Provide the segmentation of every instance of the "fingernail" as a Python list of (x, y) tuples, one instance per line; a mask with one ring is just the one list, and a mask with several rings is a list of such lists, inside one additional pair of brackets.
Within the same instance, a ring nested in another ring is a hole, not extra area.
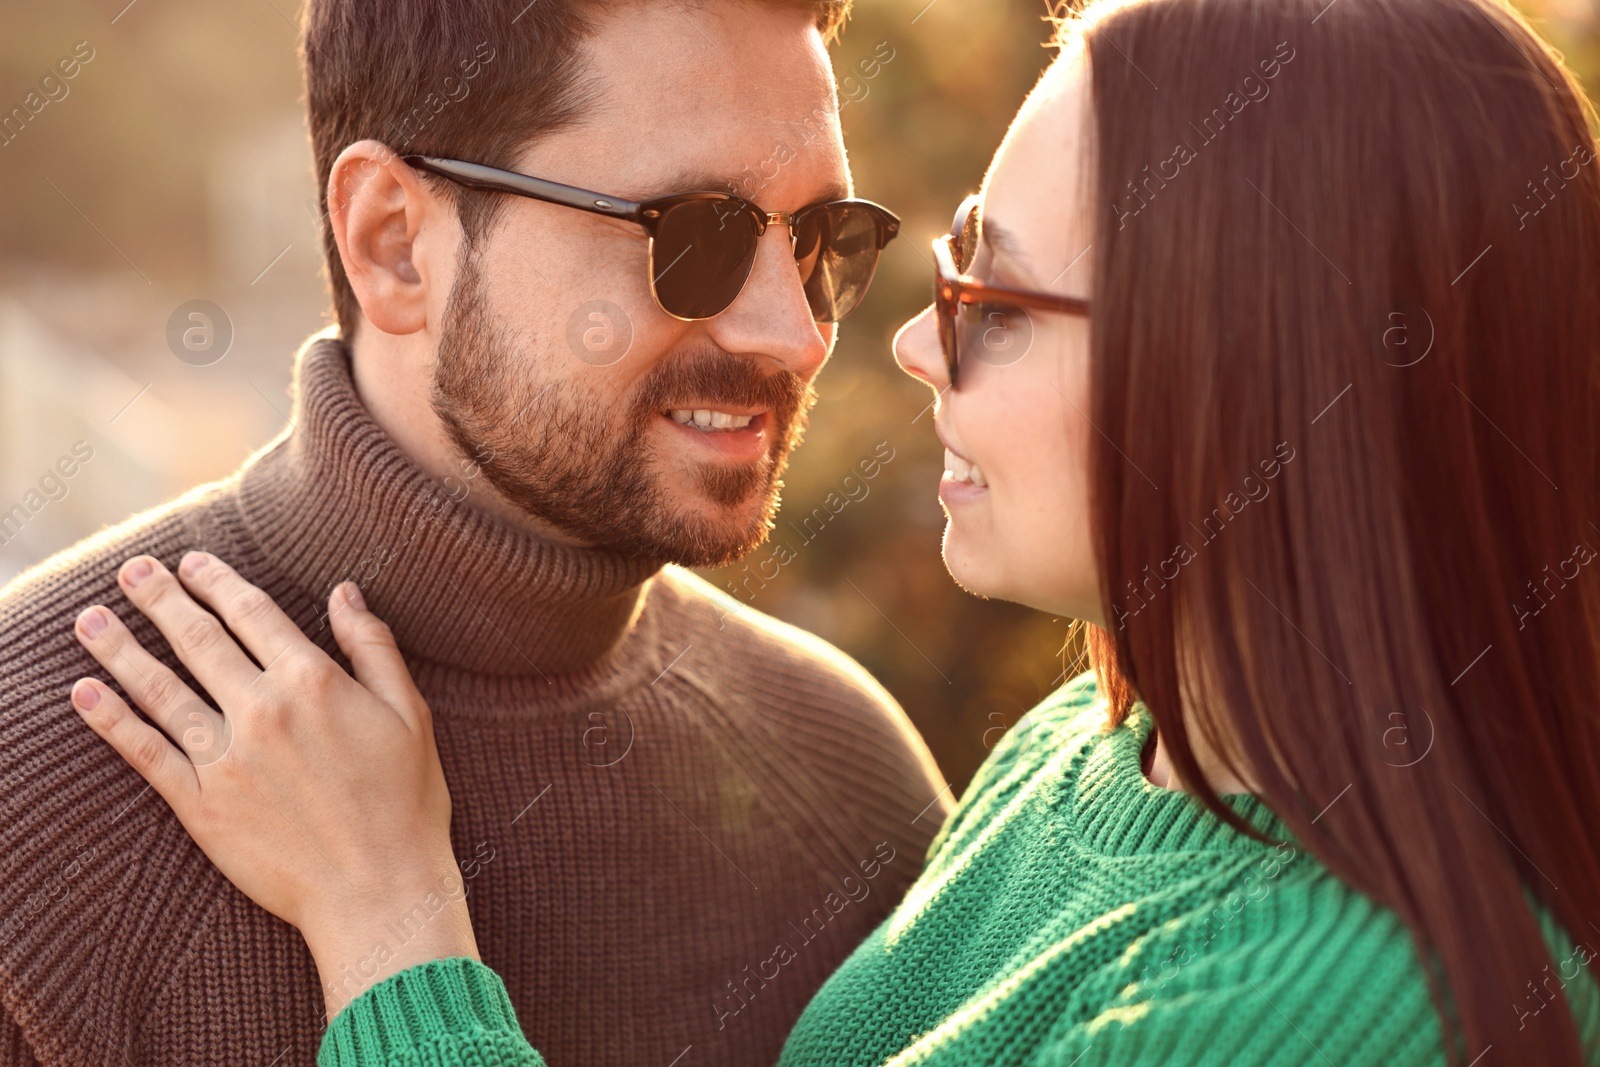
[(151, 563), (147, 558), (137, 558), (125, 566), (123, 576), (129, 586), (137, 586), (151, 574), (153, 570)]
[(185, 555), (180, 564), (180, 574), (185, 577), (192, 577), (209, 564), (210, 557), (208, 553), (197, 551), (191, 551)]
[(80, 617), (80, 628), (85, 636), (92, 639), (98, 637), (106, 630), (109, 621), (104, 612), (99, 607), (93, 607), (85, 611)]
[(358, 585), (353, 582), (345, 582), (344, 593), (347, 603), (359, 610), (367, 610), (366, 603)]
[(100, 696), (97, 689), (86, 680), (80, 680), (74, 687), (72, 691), (72, 702), (80, 711), (88, 711), (94, 709), (100, 701)]

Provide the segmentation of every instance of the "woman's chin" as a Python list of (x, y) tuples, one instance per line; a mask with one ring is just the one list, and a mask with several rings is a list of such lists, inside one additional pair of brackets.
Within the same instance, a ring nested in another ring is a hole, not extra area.
[(991, 551), (985, 552), (983, 546), (973, 544), (973, 538), (957, 529), (954, 520), (947, 522), (942, 548), (942, 557), (948, 572), (957, 585), (969, 594), (986, 598), (1012, 599), (1003, 591), (1004, 584), (996, 555)]
[(1008, 601), (1065, 619), (1079, 619), (1099, 625), (1099, 610), (1095, 607), (1097, 595), (1091, 575), (1054, 573), (1048, 566), (1013, 566), (1005, 554), (952, 522), (947, 523), (942, 546), (942, 557), (949, 575), (963, 591), (980, 598)]

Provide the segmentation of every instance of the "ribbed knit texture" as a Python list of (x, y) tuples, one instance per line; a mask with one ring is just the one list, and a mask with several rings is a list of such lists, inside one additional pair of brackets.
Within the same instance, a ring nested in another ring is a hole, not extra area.
[[(859, 948), (809, 1005), (783, 1051), (782, 1067), (951, 1067), (986, 1064), (1051, 1067), (1150, 1064), (1234, 1066), (1332, 1064), (1342, 1067), (1444, 1065), (1438, 1025), (1409, 933), (1394, 914), (1348, 886), (1301, 848), (1260, 797), (1226, 794), (1228, 805), (1283, 846), (1265, 846), (1226, 826), (1190, 795), (1157, 787), (1143, 775), (1140, 756), (1154, 724), (1142, 703), (1109, 732), (1107, 709), (1089, 672), (1069, 682), (998, 744), (934, 845), (929, 864), (896, 912)], [(1600, 1063), (1600, 998), (1589, 976), (1569, 986), (1592, 1059)], [(1561, 960), (1573, 952), (1574, 940), (1546, 925), (1551, 948)], [(1510, 1049), (1494, 1052), (1495, 1062), (1522, 1063)]]
[[(69, 686), (82, 675), (107, 677), (71, 634), (75, 613), (96, 602), (116, 610), (143, 643), (193, 684), (156, 630), (121, 595), (114, 572), (126, 557), (148, 551), (173, 568), (188, 548), (210, 549), (266, 590), (320, 646), (344, 663), (322, 618), (329, 589), (350, 577), (392, 627), (429, 705), (453, 802), (452, 832), (481, 954), (500, 976), (528, 1036), (559, 1065), (664, 1064), (749, 1064), (771, 1063), (808, 997), (903, 895), (947, 809), (932, 759), (893, 700), (855, 664), (822, 641), (763, 616), (681, 569), (600, 551), (560, 547), (502, 524), (471, 505), (482, 478), (435, 483), (398, 449), (360, 404), (343, 343), (322, 334), (298, 353), (291, 425), (234, 475), (117, 525), (27, 572), (0, 592), (0, 1064), (311, 1065), (325, 1022), (316, 971), (298, 932), (255, 906), (214, 869), (161, 800), (69, 707)], [(752, 971), (807, 916), (815, 932), (777, 976), (763, 982)], [(396, 944), (429, 918), (425, 906), (391, 923)], [(351, 962), (347, 990), (361, 989), (360, 960)]]
[(543, 1061), (525, 1040), (502, 982), (489, 968), (462, 956), (418, 964), (391, 977), (358, 998), (362, 1009), (342, 1011), (327, 1028), (318, 1062), (326, 1067), (342, 1064), (366, 1064), (400, 1067), (470, 1064), (544, 1067)]
[[(1408, 934), (1395, 916), (1339, 881), (1293, 841), (1282, 822), (1254, 795), (1230, 794), (1226, 803), (1284, 846), (1264, 846), (1227, 827), (1189, 795), (1156, 787), (1144, 777), (1139, 760), (1153, 723), (1142, 703), (1112, 731), (1091, 674), (1083, 674), (1033, 711), (996, 746), (935, 843), (927, 867), (900, 906), (830, 979), (806, 1010), (782, 1053), (781, 1067), (1131, 1067), (1135, 1065), (1407, 1067), (1444, 1065), (1437, 1023)], [(494, 1005), (499, 979), (483, 964), (458, 959), (416, 967), (377, 986), (341, 1012), (323, 1049), (322, 1067), (375, 1067), (390, 1063), (537, 1067), (543, 1062), (502, 1015), (468, 1005)], [(1600, 1061), (1600, 996), (1590, 975), (1566, 985), (1591, 1064)], [(1575, 942), (1543, 914), (1547, 942), (1559, 961), (1573, 956)], [(1493, 1062), (1522, 1064), (1513, 1048)], [(396, 1016), (429, 1024), (385, 1025)]]

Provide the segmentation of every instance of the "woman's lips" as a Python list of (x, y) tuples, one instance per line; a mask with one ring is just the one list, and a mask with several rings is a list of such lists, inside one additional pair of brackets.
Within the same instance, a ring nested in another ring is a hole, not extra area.
[(941, 499), (948, 504), (968, 501), (989, 492), (987, 478), (979, 465), (973, 462), (954, 448), (935, 418), (935, 432), (945, 449), (945, 469), (941, 478), (939, 491)]
[(987, 488), (986, 477), (979, 466), (967, 460), (947, 447), (945, 451), (945, 479), (959, 483), (969, 483), (981, 488)]

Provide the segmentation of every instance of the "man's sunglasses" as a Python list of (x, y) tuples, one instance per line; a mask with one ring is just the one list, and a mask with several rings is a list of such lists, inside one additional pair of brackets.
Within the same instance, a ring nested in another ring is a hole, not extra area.
[(1023, 308), (1088, 315), (1090, 306), (1087, 300), (1060, 294), (1008, 288), (985, 283), (967, 274), (975, 258), (980, 234), (979, 197), (976, 193), (963, 201), (956, 213), (951, 233), (933, 240), (935, 310), (950, 389), (955, 389), (962, 357), (984, 344), (979, 333), (988, 333), (991, 314)]
[(768, 212), (737, 195), (711, 191), (687, 192), (636, 202), (475, 163), (420, 155), (401, 157), (407, 164), (474, 188), (510, 193), (637, 223), (649, 236), (649, 272), (652, 294), (660, 309), (677, 319), (691, 321), (712, 317), (727, 309), (740, 293), (754, 266), (759, 240), (773, 222), (787, 226), (811, 314), (818, 323), (839, 322), (858, 305), (873, 278), (881, 251), (898, 232), (900, 220), (881, 205), (855, 198), (808, 205), (796, 213)]

